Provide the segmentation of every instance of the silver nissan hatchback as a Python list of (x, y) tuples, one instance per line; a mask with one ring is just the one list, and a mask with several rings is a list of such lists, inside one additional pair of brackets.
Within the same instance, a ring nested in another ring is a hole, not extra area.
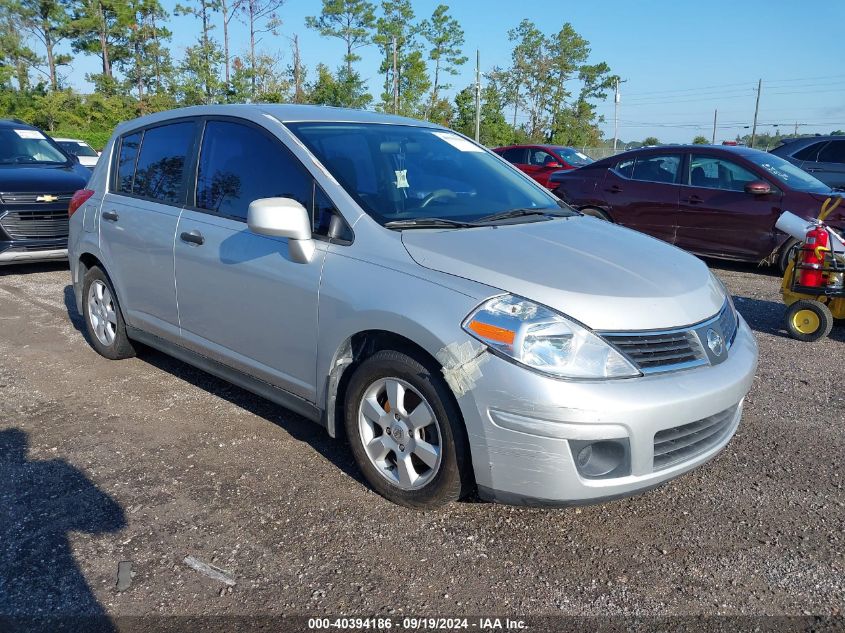
[(375, 490), (394, 502), (420, 508), (433, 507), (476, 491), (484, 500), (551, 505), (595, 502), (644, 491), (699, 466), (717, 454), (735, 433), (758, 360), (755, 340), (724, 288), (701, 261), (661, 241), (576, 213), (498, 156), (461, 135), (429, 123), (369, 112), (295, 105), (197, 106), (145, 117), (119, 125), (85, 189), (70, 204), (70, 263), (77, 305), (84, 316), (91, 345), (103, 356), (116, 360), (133, 356), (136, 342), (154, 347), (273, 401), (323, 425), (331, 436), (345, 435), (363, 475)]

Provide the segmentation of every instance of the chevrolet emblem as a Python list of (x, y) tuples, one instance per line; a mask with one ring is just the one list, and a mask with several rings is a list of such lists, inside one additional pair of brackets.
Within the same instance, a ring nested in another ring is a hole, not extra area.
[(58, 200), (58, 196), (51, 195), (47, 194), (48, 195), (40, 195), (36, 197), (36, 201), (39, 202), (53, 202), (57, 200)]

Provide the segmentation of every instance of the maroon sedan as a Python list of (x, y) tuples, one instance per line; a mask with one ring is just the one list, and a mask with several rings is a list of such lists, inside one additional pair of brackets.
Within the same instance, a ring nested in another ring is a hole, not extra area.
[(554, 173), (561, 170), (572, 170), (592, 163), (594, 161), (584, 154), (570, 147), (550, 145), (514, 145), (505, 147), (499, 147), (492, 150), (546, 187), (552, 188), (556, 185), (549, 184), (549, 177)]
[[(826, 197), (840, 194), (792, 164), (772, 154), (744, 147), (692, 146), (664, 146), (631, 151), (598, 161), (574, 171), (554, 173), (549, 185), (560, 198), (583, 213), (614, 222), (648, 234), (700, 255), (733, 260), (777, 263), (783, 268), (796, 242), (773, 227), (780, 214), (787, 210), (806, 218), (816, 218)], [(840, 211), (827, 220), (833, 228), (845, 229), (845, 214)]]

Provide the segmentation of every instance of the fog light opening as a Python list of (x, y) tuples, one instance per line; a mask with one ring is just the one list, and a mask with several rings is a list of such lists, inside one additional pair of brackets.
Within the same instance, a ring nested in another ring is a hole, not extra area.
[(595, 479), (624, 476), (630, 473), (628, 441), (624, 440), (570, 441), (575, 459), (577, 470), (582, 477)]

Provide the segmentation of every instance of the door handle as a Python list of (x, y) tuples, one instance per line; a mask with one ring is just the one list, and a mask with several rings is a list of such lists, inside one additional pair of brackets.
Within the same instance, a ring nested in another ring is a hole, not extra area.
[(684, 201), (685, 203), (692, 204), (699, 204), (703, 203), (703, 200), (698, 196), (691, 196), (685, 200)]
[(101, 214), (103, 219), (109, 221), (114, 222), (118, 221), (119, 217), (118, 212), (111, 210), (105, 211)]
[(204, 244), (204, 237), (198, 230), (193, 230), (189, 232), (182, 232), (180, 235), (180, 239), (184, 242), (198, 246)]
[(611, 187), (606, 189), (607, 192), (614, 193), (619, 193), (623, 191), (622, 187), (618, 185), (612, 185)]

